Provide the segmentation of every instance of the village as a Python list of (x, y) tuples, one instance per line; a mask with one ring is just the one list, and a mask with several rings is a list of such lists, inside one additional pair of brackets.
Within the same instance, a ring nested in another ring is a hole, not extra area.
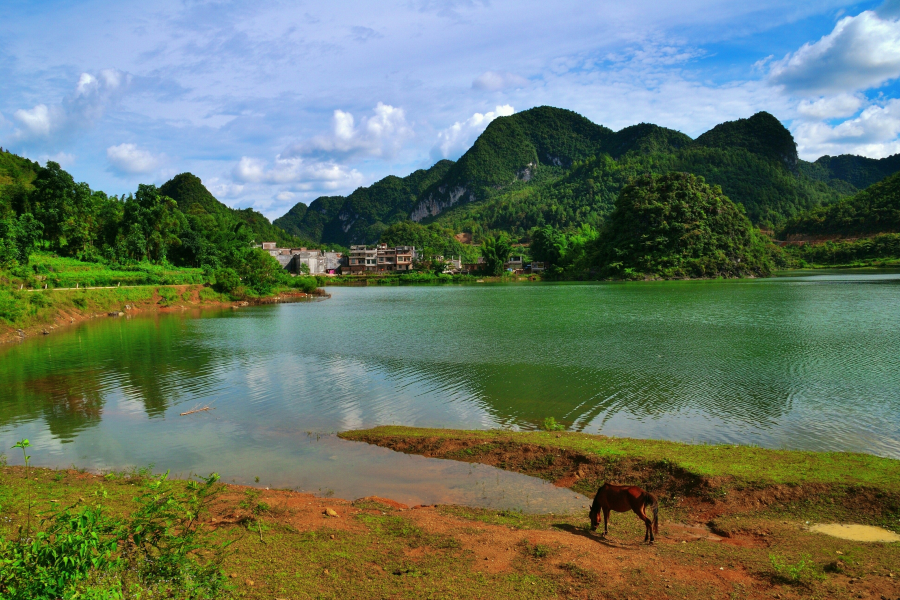
[[(480, 256), (475, 263), (463, 263), (460, 257), (425, 256), (413, 246), (400, 246), (390, 247), (386, 244), (366, 245), (351, 245), (348, 256), (341, 252), (302, 248), (278, 248), (276, 242), (263, 242), (261, 248), (275, 258), (284, 269), (295, 275), (303, 274), (333, 276), (338, 275), (348, 275), (365, 276), (378, 274), (403, 273), (421, 270), (423, 264), (443, 263), (445, 273), (455, 275), (461, 274), (474, 275), (482, 272), (484, 262)], [(539, 273), (544, 270), (544, 263), (528, 261), (524, 255), (513, 255), (503, 264), (506, 272), (517, 275)]]

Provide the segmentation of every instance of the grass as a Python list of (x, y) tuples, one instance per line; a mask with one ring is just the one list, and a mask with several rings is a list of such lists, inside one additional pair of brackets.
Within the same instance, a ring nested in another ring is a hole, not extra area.
[[(229, 583), (215, 597), (258, 599), (287, 598), (632, 598), (639, 588), (646, 597), (711, 597), (770, 598), (779, 593), (794, 597), (845, 597), (865, 587), (878, 598), (900, 573), (895, 546), (854, 543), (801, 531), (796, 522), (809, 516), (804, 507), (795, 508), (788, 524), (783, 513), (770, 509), (729, 524), (734, 540), (765, 535), (766, 545), (732, 545), (701, 540), (680, 544), (677, 531), (667, 529), (673, 516), (665, 512), (660, 543), (653, 547), (638, 545), (644, 527), (630, 515), (615, 515), (611, 528), (612, 545), (601, 543), (586, 532), (587, 519), (449, 506), (408, 512), (376, 502), (326, 504), (335, 501), (286, 492), (223, 486), (223, 492), (201, 517), (201, 548), (193, 554), (204, 557), (223, 544), (231, 544), (219, 570)], [(110, 519), (123, 519), (135, 510), (135, 498), (144, 494), (153, 478), (148, 469), (92, 475), (70, 470), (32, 469), (27, 479), (23, 467), (0, 467), (0, 540), (11, 540), (25, 520), (29, 497), (35, 497), (37, 515), (61, 505), (102, 503)], [(78, 584), (78, 590), (118, 590), (123, 598), (188, 598), (188, 592), (165, 581), (140, 580), (124, 571), (91, 571)], [(484, 551), (507, 550), (502, 567), (483, 558)], [(341, 518), (322, 516), (322, 506), (336, 506)], [(720, 568), (728, 570), (738, 580), (719, 579)], [(187, 482), (172, 481), (175, 490), (186, 490)]]
[(463, 438), (489, 444), (498, 443), (530, 444), (572, 451), (585, 455), (606, 458), (629, 458), (652, 462), (665, 461), (694, 475), (707, 478), (729, 477), (747, 485), (782, 484), (796, 486), (811, 484), (834, 484), (870, 487), (900, 493), (900, 461), (864, 454), (837, 452), (814, 452), (768, 449), (751, 446), (689, 444), (667, 441), (609, 437), (568, 432), (562, 433), (548, 432), (468, 431), (389, 426), (370, 429), (344, 432), (339, 434), (343, 439), (376, 442), (380, 438), (427, 438), (452, 440)]

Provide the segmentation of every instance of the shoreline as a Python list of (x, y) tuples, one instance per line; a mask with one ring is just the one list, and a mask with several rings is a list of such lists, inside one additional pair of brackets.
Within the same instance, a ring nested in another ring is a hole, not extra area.
[(293, 291), (285, 291), (264, 297), (257, 297), (234, 300), (225, 295), (216, 293), (202, 284), (181, 284), (177, 285), (161, 285), (39, 290), (31, 291), (36, 294), (53, 294), (61, 297), (62, 304), (36, 317), (36, 322), (23, 326), (0, 324), (0, 345), (23, 341), (28, 338), (64, 330), (84, 322), (100, 318), (128, 318), (142, 314), (183, 312), (190, 310), (221, 310), (280, 303), (309, 301), (331, 297), (319, 287), (315, 294)]
[[(846, 453), (816, 453), (729, 446), (703, 446), (558, 432), (517, 432), (381, 427), (340, 433), (340, 437), (394, 448), (401, 451), (489, 464), (531, 474), (577, 491), (579, 479), (592, 482), (599, 472), (660, 490), (660, 531), (655, 545), (643, 544), (643, 524), (630, 513), (613, 513), (607, 538), (588, 530), (589, 496), (584, 496), (583, 513), (569, 515), (531, 514), (454, 505), (408, 506), (386, 498), (368, 496), (353, 500), (318, 496), (303, 492), (226, 483), (200, 520), (207, 549), (226, 542), (235, 544), (220, 566), (235, 596), (254, 599), (336, 597), (361, 598), (407, 597), (614, 598), (636, 597), (670, 598), (735, 596), (742, 598), (894, 597), (900, 572), (896, 543), (854, 542), (814, 532), (812, 523), (876, 521), (880, 518), (870, 510), (860, 512), (860, 500), (885, 507), (900, 494), (899, 461)], [(33, 468), (27, 481), (22, 466), (0, 467), (0, 477), (9, 491), (4, 505), (9, 519), (0, 529), (8, 534), (23, 518), (24, 489), (38, 490), (38, 511), (73, 502), (79, 507), (102, 502), (111, 515), (126, 514), (139, 490), (154, 480), (147, 472), (92, 474), (70, 469)], [(553, 479), (560, 471), (570, 473), (576, 458), (583, 476)], [(878, 489), (882, 493), (852, 500), (855, 493)], [(858, 475), (842, 486), (844, 468)], [(172, 480), (177, 489), (188, 486), (185, 480)], [(746, 501), (754, 494), (765, 503)], [(755, 478), (746, 468), (756, 465)]]

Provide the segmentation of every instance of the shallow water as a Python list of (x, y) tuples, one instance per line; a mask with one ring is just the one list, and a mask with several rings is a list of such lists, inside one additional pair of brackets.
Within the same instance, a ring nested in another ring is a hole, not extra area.
[[(454, 493), (473, 502), (478, 484), (470, 475), (436, 475), (426, 481), (425, 464), (397, 454), (328, 437), (315, 441), (304, 432), (326, 433), (381, 424), (478, 428), (531, 429), (551, 415), (571, 429), (622, 436), (807, 449), (859, 451), (900, 458), (900, 287), (900, 274), (883, 272), (817, 273), (765, 280), (607, 284), (549, 284), (333, 288), (331, 300), (226, 311), (96, 320), (70, 330), (0, 348), (0, 443), (7, 448), (23, 436), (32, 439), (35, 464), (103, 469), (152, 464), (181, 473), (219, 471), (227, 480), (306, 489), (353, 497), (377, 494), (416, 504)], [(215, 410), (181, 417), (178, 413), (208, 404)], [(503, 484), (487, 496), (498, 500)], [(8, 451), (11, 464), (21, 459)]]

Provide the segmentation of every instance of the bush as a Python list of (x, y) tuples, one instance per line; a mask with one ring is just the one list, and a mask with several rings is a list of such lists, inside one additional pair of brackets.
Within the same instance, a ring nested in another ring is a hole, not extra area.
[[(146, 589), (164, 583), (170, 597), (176, 592), (183, 598), (219, 598), (225, 590), (226, 582), (221, 566), (228, 543), (211, 549), (203, 541), (198, 516), (206, 510), (220, 490), (217, 474), (181, 486), (168, 481), (168, 472), (146, 482), (144, 492), (135, 499), (136, 509), (127, 518), (112, 518), (100, 503), (77, 510), (72, 506), (51, 514), (42, 521), (43, 529), (29, 537), (22, 535), (16, 540), (0, 539), (0, 596), (10, 600), (72, 598), (121, 598), (121, 581), (130, 579), (138, 587)], [(95, 587), (92, 582), (112, 579), (112, 586)], [(202, 558), (197, 550), (206, 549)]]
[(240, 278), (238, 274), (234, 269), (228, 268), (223, 268), (215, 271), (213, 275), (214, 281), (213, 287), (217, 292), (224, 293), (229, 293), (231, 292), (240, 285)]
[(0, 321), (12, 325), (22, 316), (23, 312), (24, 298), (22, 293), (10, 290), (4, 288), (0, 288)]

